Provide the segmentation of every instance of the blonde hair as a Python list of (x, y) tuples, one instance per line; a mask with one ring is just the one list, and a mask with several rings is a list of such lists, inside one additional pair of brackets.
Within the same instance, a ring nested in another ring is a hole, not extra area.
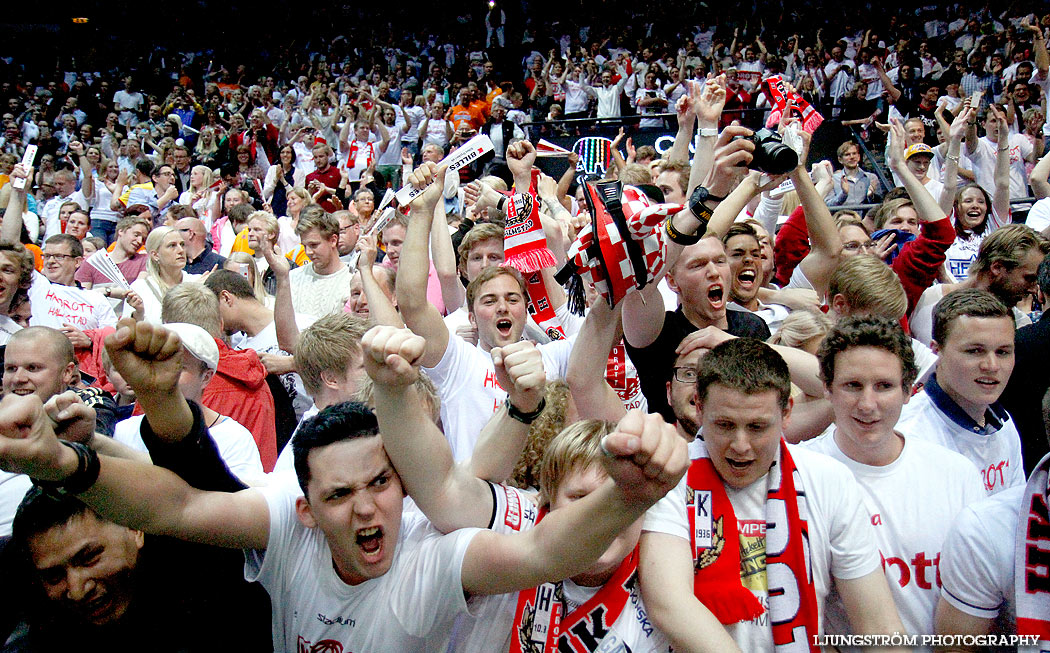
[(566, 427), (549, 442), (540, 463), (539, 476), (541, 505), (549, 507), (561, 484), (571, 472), (585, 469), (593, 465), (600, 465), (604, 455), (600, 444), (604, 437), (615, 430), (616, 425), (611, 422), (591, 419), (576, 422)]
[(370, 325), (361, 318), (340, 312), (322, 317), (302, 332), (296, 346), (295, 356), (299, 374), (307, 391), (313, 396), (319, 392), (322, 386), (321, 374), (326, 371), (334, 371), (342, 376), (354, 357), (362, 355), (360, 342)]
[(539, 487), (539, 463), (551, 440), (564, 428), (569, 405), (570, 394), (568, 386), (564, 381), (548, 381), (545, 387), (546, 407), (539, 417), (530, 425), (524, 449), (516, 464), (508, 483), (524, 490)]
[(199, 326), (215, 338), (221, 338), (223, 334), (219, 312), (218, 296), (203, 284), (194, 282), (184, 282), (168, 290), (164, 296), (162, 303), (161, 319), (163, 323), (189, 323)]
[(619, 171), (618, 180), (626, 185), (638, 186), (639, 185), (652, 183), (652, 176), (650, 170), (644, 165), (635, 163), (628, 164)]
[(201, 187), (195, 190), (199, 191), (206, 190), (211, 186), (213, 179), (213, 173), (212, 169), (204, 165), (198, 165), (191, 168), (191, 172), (200, 172), (202, 178)]
[(835, 268), (830, 279), (828, 297), (832, 299), (840, 293), (848, 304), (851, 314), (868, 313), (900, 320), (907, 312), (907, 295), (896, 273), (877, 256), (868, 254), (859, 255), (847, 257)]
[(172, 227), (166, 226), (159, 226), (151, 231), (148, 235), (145, 242), (145, 247), (147, 254), (147, 260), (146, 269), (149, 279), (158, 286), (161, 296), (165, 295), (171, 287), (162, 279), (158, 265), (150, 255), (162, 247), (166, 238), (172, 234), (179, 235), (178, 231)]
[[(413, 384), (425, 407), (429, 418), (436, 425), (440, 425), (441, 402), (436, 386), (425, 374), (420, 374)], [(375, 406), (374, 399), (374, 383), (370, 376), (364, 375), (360, 380), (353, 400), (363, 404), (374, 410)]]
[(798, 349), (814, 338), (825, 336), (833, 325), (833, 321), (825, 313), (804, 309), (793, 311), (785, 318), (777, 332), (767, 341), (771, 344), (776, 344)]
[(269, 296), (262, 282), (262, 276), (259, 272), (254, 258), (246, 252), (233, 252), (227, 258), (227, 263), (248, 264), (249, 276), (248, 282), (251, 287), (255, 298), (265, 305), (269, 305)]

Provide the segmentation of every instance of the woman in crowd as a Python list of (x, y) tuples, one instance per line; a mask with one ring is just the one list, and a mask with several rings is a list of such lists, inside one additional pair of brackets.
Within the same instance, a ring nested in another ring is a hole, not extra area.
[(277, 219), (280, 229), (278, 243), (282, 251), (289, 252), (295, 249), (300, 244), (296, 229), (301, 211), (307, 206), (314, 203), (313, 199), (305, 188), (298, 186), (289, 190), (287, 194), (287, 214)]
[(142, 298), (142, 307), (136, 308), (126, 305), (123, 313), (124, 317), (132, 316), (137, 320), (160, 324), (163, 297), (168, 290), (181, 282), (197, 280), (200, 276), (185, 273), (183, 269), (186, 263), (185, 242), (179, 231), (171, 227), (161, 226), (151, 231), (145, 242), (147, 261), (145, 273), (131, 284), (131, 289)]
[(305, 187), (305, 174), (302, 169), (296, 167), (296, 155), (293, 146), (288, 144), (281, 147), (278, 162), (271, 166), (267, 172), (263, 189), (263, 201), (269, 203), (274, 215), (285, 215), (287, 211), (287, 200), (289, 192), (295, 187)]
[(180, 195), (178, 202), (183, 205), (191, 206), (198, 216), (205, 224), (206, 228), (210, 229), (215, 217), (211, 213), (215, 191), (211, 188), (213, 181), (213, 172), (209, 167), (202, 165), (196, 165), (191, 169), (190, 180), (190, 187)]

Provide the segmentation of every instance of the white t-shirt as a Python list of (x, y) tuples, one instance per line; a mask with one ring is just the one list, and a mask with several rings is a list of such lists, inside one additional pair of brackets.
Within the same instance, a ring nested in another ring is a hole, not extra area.
[(417, 511), (402, 512), (400, 530), (391, 567), (384, 575), (352, 586), (340, 580), (334, 569), (331, 551), (321, 530), (304, 527), (295, 515), (296, 493), (286, 486), (258, 488), (268, 503), (270, 514), (269, 536), (266, 550), (245, 550), (245, 579), (260, 582), (271, 596), (274, 651), (310, 650), (319, 645), (330, 651), (413, 651), (439, 653), (446, 650), (455, 617), (468, 611), (461, 578), (462, 566), (469, 543), (481, 529), (465, 528), (443, 536)]
[(950, 604), (963, 613), (983, 619), (997, 619), (1003, 633), (1016, 633), (1016, 623), (1014, 550), (1015, 536), (1025, 485), (1019, 485), (1008, 489), (965, 508), (956, 516), (955, 525), (944, 541), (940, 568), (942, 585), (941, 596)]
[(50, 282), (44, 275), (34, 271), (32, 275), (32, 284), (29, 291), (32, 313), (30, 323), (34, 326), (46, 326), (60, 330), (66, 323), (82, 330), (96, 329), (106, 326), (116, 326), (117, 319), (109, 301), (99, 291), (79, 289), (73, 286), (64, 286)]
[[(143, 309), (144, 321), (154, 324), (162, 324), (162, 303), (165, 292), (161, 290), (156, 281), (145, 275), (131, 283), (131, 289), (139, 295), (143, 303)], [(199, 279), (201, 275), (197, 275), (183, 272), (182, 277), (182, 282), (193, 282)], [(131, 317), (134, 310), (128, 302), (124, 302), (122, 317)]]
[(0, 537), (11, 536), (13, 519), (18, 506), (33, 483), (28, 476), (23, 474), (15, 474), (0, 470)]
[[(1034, 147), (1030, 141), (1020, 134), (1013, 134), (1009, 136), (1010, 176), (1010, 199), (1025, 197), (1027, 193), (1027, 176), (1025, 170), (1025, 157), (1030, 155)], [(986, 137), (980, 137), (977, 141), (975, 152), (967, 152), (973, 164), (973, 170), (977, 183), (992, 196), (995, 192), (994, 173), (998, 144), (991, 141)]]
[[(859, 484), (874, 528), (893, 598), (906, 630), (909, 634), (934, 634), (933, 618), (939, 594), (938, 568), (943, 542), (959, 511), (966, 506), (987, 496), (972, 463), (960, 454), (919, 439), (907, 438), (899, 457), (887, 466), (871, 466), (852, 460), (837, 445), (834, 425), (826, 433), (800, 445), (834, 458), (851, 470)], [(851, 632), (841, 600), (828, 601), (825, 624), (827, 633), (844, 634)]]
[(312, 316), (316, 318), (341, 311), (349, 297), (351, 273), (347, 265), (340, 265), (335, 272), (325, 275), (317, 275), (312, 263), (291, 270), (289, 275), (294, 311)]
[[(500, 408), (508, 395), (498, 384), (491, 355), (450, 332), (446, 350), (437, 365), (423, 370), (434, 383), (441, 398), (441, 416), (444, 433), (449, 442), (456, 462), (470, 457), (479, 434), (490, 416)], [(551, 344), (539, 345), (548, 379), (564, 378), (565, 371), (547, 351)]]
[[(648, 98), (657, 98), (665, 100), (668, 99), (662, 88), (650, 89), (640, 88), (636, 91), (635, 98), (638, 114), (643, 116), (659, 114), (667, 112), (670, 108), (658, 104), (646, 105), (637, 104), (642, 100)], [(639, 128), (661, 127), (665, 124), (663, 118), (642, 118), (639, 123)]]
[(1035, 230), (1040, 232), (1050, 226), (1050, 198), (1043, 198), (1035, 203), (1029, 211), (1025, 224)]
[[(859, 486), (848, 468), (829, 457), (789, 444), (789, 450), (802, 480), (808, 510), (810, 557), (818, 613), (818, 629), (822, 632), (825, 599), (831, 590), (833, 578), (848, 580), (862, 577), (879, 569), (880, 561), (873, 527)], [(741, 580), (768, 610), (755, 620), (727, 626), (727, 630), (742, 650), (751, 653), (772, 653), (773, 647), (764, 570), (764, 529), (766, 524), (764, 510), (769, 475), (741, 490), (725, 488), (736, 515), (741, 535), (740, 546), (752, 551), (747, 557), (755, 559), (755, 564), (763, 566), (761, 572)], [(682, 482), (649, 510), (644, 518), (643, 531), (667, 533), (693, 542), (686, 513), (686, 477)], [(689, 445), (693, 459), (702, 442), (698, 439)], [(757, 547), (763, 554), (759, 556), (753, 552)], [(762, 535), (744, 535), (757, 532)]]
[[(472, 616), (464, 615), (457, 621), (454, 638), (450, 650), (459, 653), (473, 653), (483, 651), (504, 651), (508, 649), (519, 593), (511, 593), (497, 596), (474, 597), (469, 600)], [(636, 583), (632, 588), (626, 605), (614, 623), (605, 627), (608, 631), (595, 650), (611, 652), (629, 650), (635, 653), (667, 653), (669, 644), (663, 634), (654, 628), (641, 601), (640, 593)], [(500, 485), (491, 485), (495, 504), (490, 529), (498, 533), (513, 534), (529, 530), (536, 525), (537, 511), (533, 496), (518, 489)], [(563, 595), (570, 611), (589, 600), (598, 591), (598, 587), (580, 587), (569, 579), (562, 582)]]
[(44, 227), (44, 234), (40, 241), (41, 245), (51, 236), (62, 233), (61, 227), (60, 212), (61, 206), (67, 202), (75, 202), (79, 205), (81, 209), (87, 210), (91, 205), (89, 198), (86, 198), (81, 190), (77, 190), (69, 196), (64, 198), (56, 196), (43, 205), (42, 211), (40, 214)]
[(927, 391), (923, 390), (906, 404), (897, 425), (897, 430), (907, 437), (928, 441), (957, 452), (969, 459), (977, 468), (985, 488), (990, 495), (1009, 487), (1025, 484), (1025, 474), (1022, 459), (1020, 437), (1012, 420), (1006, 411), (1001, 409), (997, 416), (1003, 424), (991, 434), (976, 433), (958, 424), (932, 401)]
[[(214, 441), (219, 454), (231, 472), (245, 483), (265, 478), (258, 447), (251, 433), (243, 426), (232, 418), (221, 415), (217, 422), (207, 429)], [(141, 426), (144, 415), (137, 415), (116, 423), (114, 431), (114, 439), (138, 451), (149, 453), (141, 437)]]
[[(238, 332), (232, 335), (230, 339), (231, 349), (251, 349), (259, 353), (285, 354), (278, 342), (275, 322), (271, 322), (254, 336), (248, 336), (243, 332)], [(294, 372), (290, 372), (280, 377), (291, 400), (297, 418), (301, 419), (304, 414), (314, 403), (307, 393), (300, 376)], [(295, 319), (297, 327), (300, 333), (314, 323), (316, 318), (302, 314), (296, 314)]]
[(566, 93), (565, 102), (565, 113), (579, 113), (587, 110), (588, 104), (588, 96), (583, 83), (567, 78), (565, 84)]

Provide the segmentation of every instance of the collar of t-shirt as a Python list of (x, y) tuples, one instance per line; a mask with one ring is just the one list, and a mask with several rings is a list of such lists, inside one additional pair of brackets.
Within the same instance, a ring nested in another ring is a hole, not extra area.
[(960, 427), (978, 435), (993, 435), (1001, 429), (1008, 416), (1004, 408), (997, 402), (988, 407), (985, 417), (986, 424), (982, 427), (959, 406), (939, 385), (934, 374), (930, 378), (924, 388), (935, 407)]

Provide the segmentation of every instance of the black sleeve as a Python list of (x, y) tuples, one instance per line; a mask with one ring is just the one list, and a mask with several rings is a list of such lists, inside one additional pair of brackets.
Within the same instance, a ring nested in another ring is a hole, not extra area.
[(188, 401), (194, 420), (190, 433), (180, 441), (175, 443), (164, 442), (157, 437), (150, 426), (147, 417), (143, 419), (140, 434), (149, 452), (154, 464), (174, 472), (194, 488), (208, 491), (237, 492), (247, 487), (229, 470), (220, 456), (216, 446), (205, 425), (201, 408), (194, 401)]
[(116, 403), (110, 395), (98, 388), (78, 388), (73, 390), (83, 402), (95, 410), (96, 416), (96, 424), (95, 431), (113, 438), (115, 425), (117, 421), (117, 410)]

